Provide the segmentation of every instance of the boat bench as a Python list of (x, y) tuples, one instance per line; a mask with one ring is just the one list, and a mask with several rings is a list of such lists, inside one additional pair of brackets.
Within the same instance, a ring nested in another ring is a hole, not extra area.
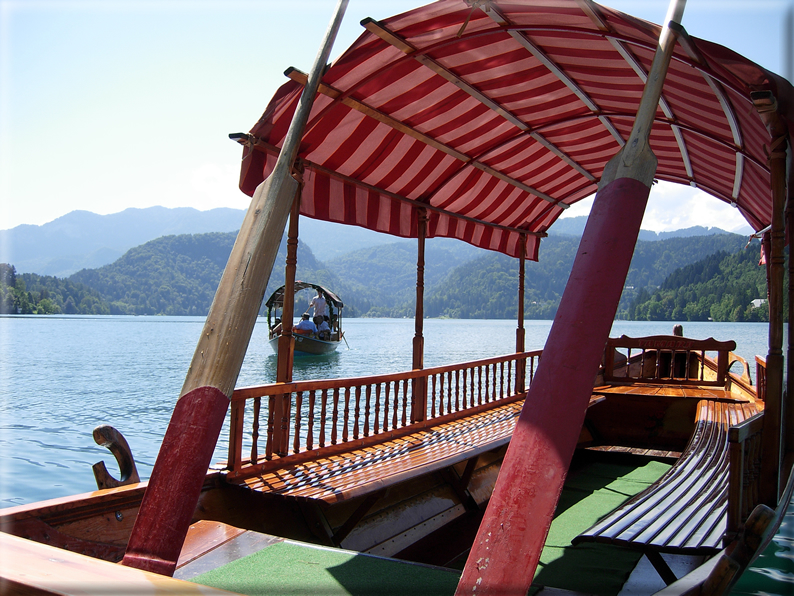
[(254, 476), (232, 480), (253, 490), (296, 499), (322, 501), (329, 504), (378, 492), (414, 476), (444, 469), (466, 460), (472, 461), (481, 454), (498, 448), (508, 443), (524, 401), (520, 400), (449, 422), (434, 426), (371, 446), (353, 449), (339, 454), (291, 465)]
[(573, 540), (573, 545), (587, 541), (620, 545), (643, 551), (667, 585), (677, 580), (660, 553), (700, 555), (714, 554), (721, 550), (727, 525), (729, 477), (729, 429), (756, 414), (756, 407), (751, 403), (703, 399), (698, 402), (695, 429), (687, 446), (676, 464), (660, 479)]
[[(413, 477), (447, 469), (463, 461), (468, 461), (469, 465), (456, 492), (464, 492), (478, 456), (508, 444), (524, 403), (524, 399), (516, 399), (504, 404), (444, 423), (420, 429), (410, 434), (365, 447), (355, 448), (333, 455), (289, 465), (254, 475), (233, 478), (229, 481), (253, 490), (301, 500), (321, 501), (330, 504), (375, 493)], [(590, 402), (591, 406), (604, 400), (601, 396), (593, 395)]]

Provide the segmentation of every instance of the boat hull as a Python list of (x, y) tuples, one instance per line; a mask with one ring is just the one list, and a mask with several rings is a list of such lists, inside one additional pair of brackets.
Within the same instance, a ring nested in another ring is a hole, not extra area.
[[(295, 346), (294, 348), (296, 353), (313, 354), (317, 355), (331, 353), (335, 351), (341, 342), (339, 341), (325, 341), (313, 338), (295, 334)], [(275, 337), (269, 340), (270, 345), (275, 353), (278, 354), (278, 348), (279, 338)]]

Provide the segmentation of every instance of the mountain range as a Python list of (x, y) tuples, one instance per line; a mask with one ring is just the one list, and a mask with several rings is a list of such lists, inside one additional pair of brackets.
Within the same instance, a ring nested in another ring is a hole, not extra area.
[[(17, 272), (66, 277), (82, 269), (93, 269), (112, 263), (130, 249), (162, 236), (216, 232), (230, 232), (238, 230), (246, 212), (240, 209), (223, 208), (201, 211), (191, 208), (177, 208), (151, 207), (143, 209), (131, 208), (111, 215), (99, 215), (85, 211), (75, 211), (42, 225), (22, 225), (6, 230), (0, 230), (0, 262), (13, 263)], [(394, 243), (393, 237), (355, 226), (347, 226), (301, 217), (300, 222), (300, 235), (318, 259), (325, 262), (356, 250)], [(676, 237), (723, 234), (723, 229), (698, 227), (659, 233), (641, 229), (639, 240), (653, 241)], [(586, 220), (586, 216), (559, 219), (551, 228), (550, 236), (566, 235), (581, 236)], [(481, 253), (477, 249), (453, 240), (435, 239), (433, 241), (454, 251), (464, 251), (472, 257)]]

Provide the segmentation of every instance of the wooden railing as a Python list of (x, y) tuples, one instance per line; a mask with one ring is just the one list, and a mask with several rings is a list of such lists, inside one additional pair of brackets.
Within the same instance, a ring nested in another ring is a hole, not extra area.
[[(304, 460), (379, 442), (522, 398), (535, 372), (542, 351), (532, 351), (472, 362), (384, 375), (343, 379), (301, 381), (235, 389), (231, 402), (230, 437), (227, 466), (230, 476), (244, 475), (284, 465), (283, 458), (289, 457), (291, 461)], [(250, 457), (243, 457), (244, 443), (250, 443)], [(250, 416), (250, 432), (245, 431), (245, 418)], [(260, 445), (264, 437), (264, 450)]]

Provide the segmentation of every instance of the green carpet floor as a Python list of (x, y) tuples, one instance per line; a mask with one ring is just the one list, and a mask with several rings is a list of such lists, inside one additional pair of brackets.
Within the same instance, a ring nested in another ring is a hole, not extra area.
[[(577, 457), (559, 503), (535, 579), (535, 586), (544, 585), (606, 596), (617, 594), (640, 555), (631, 551), (607, 545), (590, 544), (570, 545), (571, 539), (660, 477), (670, 468), (670, 464), (627, 457), (607, 457), (603, 454), (586, 453)], [(195, 578), (194, 582), (249, 595), (338, 595), (363, 596), (373, 594), (390, 595), (450, 595), (454, 593), (460, 572), (353, 554), (348, 552), (284, 542), (270, 547)]]
[(195, 578), (193, 582), (249, 595), (268, 595), (367, 596), (373, 594), (390, 595), (450, 595), (454, 593), (459, 577), (458, 572), (336, 550), (287, 542), (281, 542)]
[(540, 561), (534, 584), (540, 586), (550, 586), (599, 595), (613, 595), (618, 593), (641, 556), (638, 552), (610, 545), (587, 543), (571, 546), (571, 540), (608, 514), (632, 496), (642, 491), (659, 478), (672, 466), (668, 463), (649, 461), (638, 467), (634, 458), (621, 457), (607, 463), (602, 461), (587, 462), (581, 470), (572, 474), (563, 491)]

